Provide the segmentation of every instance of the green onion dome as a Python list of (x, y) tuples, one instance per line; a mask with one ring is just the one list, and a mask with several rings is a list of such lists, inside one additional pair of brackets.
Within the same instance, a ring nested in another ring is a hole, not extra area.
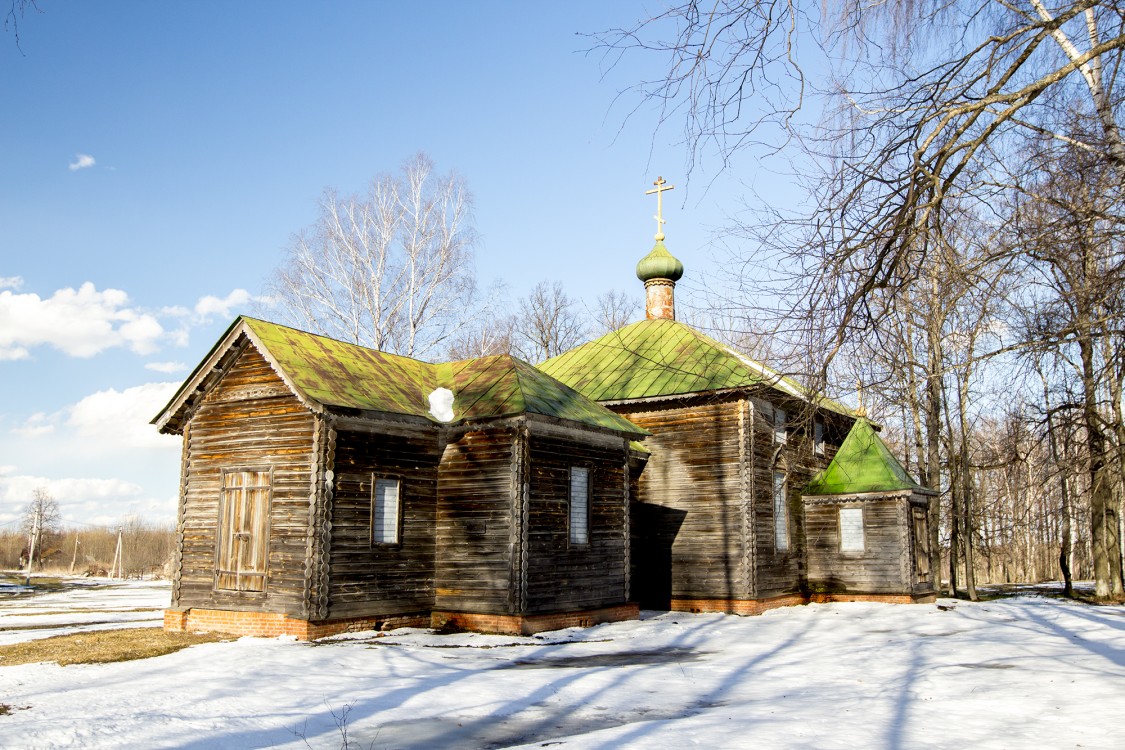
[(683, 264), (669, 252), (662, 241), (658, 239), (652, 251), (638, 263), (636, 271), (637, 276), (641, 281), (646, 282), (651, 279), (661, 278), (676, 281), (682, 277), (684, 269)]

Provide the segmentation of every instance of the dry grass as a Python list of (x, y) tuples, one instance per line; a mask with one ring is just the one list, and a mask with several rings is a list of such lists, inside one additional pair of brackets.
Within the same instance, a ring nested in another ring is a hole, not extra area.
[(174, 652), (192, 645), (223, 640), (229, 640), (229, 636), (213, 634), (168, 633), (159, 628), (130, 628), (63, 635), (20, 643), (0, 646), (0, 667), (39, 662), (56, 662), (62, 666), (74, 664), (107, 663), (149, 658)]

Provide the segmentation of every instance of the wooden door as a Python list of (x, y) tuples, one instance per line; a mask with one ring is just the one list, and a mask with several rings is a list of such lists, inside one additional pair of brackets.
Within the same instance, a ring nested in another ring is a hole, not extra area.
[(268, 556), (269, 512), (271, 489), (269, 470), (225, 470), (222, 475), (222, 485), (220, 502), (215, 585), (217, 589), (241, 591), (265, 591)]

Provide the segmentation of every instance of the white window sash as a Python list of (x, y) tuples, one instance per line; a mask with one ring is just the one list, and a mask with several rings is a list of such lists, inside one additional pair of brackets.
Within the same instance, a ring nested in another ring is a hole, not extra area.
[(377, 478), (373, 480), (372, 495), (372, 544), (397, 544), (399, 540), (400, 494), (400, 481), (396, 479)]
[(590, 469), (582, 467), (572, 467), (570, 471), (569, 514), (569, 540), (571, 544), (584, 545), (589, 543), (589, 517)]
[(841, 552), (861, 552), (865, 551), (863, 508), (839, 508), (839, 525), (840, 547)]

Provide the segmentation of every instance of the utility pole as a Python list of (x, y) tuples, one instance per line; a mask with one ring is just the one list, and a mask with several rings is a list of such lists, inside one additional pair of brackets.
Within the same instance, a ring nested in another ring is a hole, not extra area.
[(69, 574), (73, 576), (76, 563), (79, 541), (79, 536), (76, 530), (75, 539), (74, 552), (72, 557), (72, 561), (70, 567)]
[(111, 566), (110, 577), (120, 578), (124, 578), (123, 544), (122, 546), (122, 528), (119, 526), (117, 542), (114, 559)]

